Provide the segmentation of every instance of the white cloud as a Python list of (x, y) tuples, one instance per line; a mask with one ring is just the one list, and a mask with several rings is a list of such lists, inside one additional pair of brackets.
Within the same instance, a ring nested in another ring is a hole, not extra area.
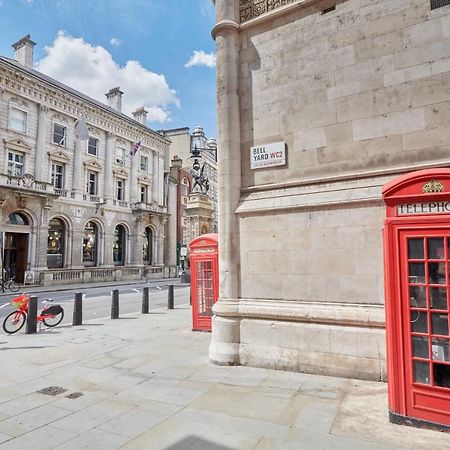
[(198, 51), (194, 51), (193, 54), (189, 60), (185, 65), (185, 67), (189, 68), (195, 66), (200, 66), (215, 67), (216, 63), (216, 57), (214, 53), (207, 54), (202, 50)]
[(122, 42), (118, 39), (113, 37), (112, 39), (111, 37), (110, 44), (114, 46), (119, 46), (121, 43)]
[(77, 90), (106, 104), (105, 93), (118, 85), (124, 93), (122, 100), (122, 109), (124, 113), (131, 116), (131, 112), (142, 106), (150, 111), (149, 119), (162, 123), (171, 121), (169, 108), (172, 104), (179, 107), (180, 103), (175, 91), (169, 87), (164, 75), (154, 73), (143, 67), (139, 61), (130, 60), (123, 66), (118, 65), (107, 50), (100, 46), (92, 46), (81, 38), (74, 38), (61, 30), (52, 45), (45, 48), (46, 56), (36, 64), (36, 69)]

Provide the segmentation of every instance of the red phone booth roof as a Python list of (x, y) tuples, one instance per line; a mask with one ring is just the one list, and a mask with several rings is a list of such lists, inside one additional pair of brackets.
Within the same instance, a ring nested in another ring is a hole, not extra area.
[(208, 233), (210, 234), (205, 234), (194, 239), (189, 242), (189, 246), (190, 248), (200, 246), (209, 246), (213, 245), (217, 246), (218, 244), (218, 234), (216, 233)]

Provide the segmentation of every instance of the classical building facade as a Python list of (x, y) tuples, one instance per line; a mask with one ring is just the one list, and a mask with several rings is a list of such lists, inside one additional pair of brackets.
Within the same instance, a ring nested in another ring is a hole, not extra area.
[[(146, 110), (140, 107), (131, 118), (121, 112), (122, 93), (118, 87), (106, 93), (108, 105), (101, 103), (32, 69), (33, 43), (28, 35), (14, 45), (15, 59), (0, 56), (0, 200), (2, 208), (0, 223), (3, 239), (3, 264), (19, 281), (49, 284), (166, 276), (175, 262), (167, 242), (171, 237), (168, 228), (167, 179), (165, 175), (169, 167), (169, 140), (146, 126)], [(89, 135), (88, 140), (76, 139), (77, 121), (86, 122)]]
[[(424, 168), (449, 167), (450, 105), (450, 7), (446, 1), (410, 0), (216, 0), (217, 22), (213, 30), (217, 51), (219, 206), (219, 240), (220, 300), (215, 304), (210, 359), (219, 364), (239, 364), (380, 380), (386, 379), (384, 288), (382, 230), (385, 211), (381, 188), (400, 175)], [(268, 153), (271, 143), (277, 152)]]

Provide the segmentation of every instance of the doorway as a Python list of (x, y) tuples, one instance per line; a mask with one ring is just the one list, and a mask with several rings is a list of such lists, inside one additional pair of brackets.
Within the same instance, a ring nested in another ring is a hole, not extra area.
[(17, 283), (24, 283), (24, 275), (28, 265), (28, 249), (29, 235), (24, 233), (17, 233), (5, 232), (4, 253), (4, 267), (7, 278), (14, 276)]

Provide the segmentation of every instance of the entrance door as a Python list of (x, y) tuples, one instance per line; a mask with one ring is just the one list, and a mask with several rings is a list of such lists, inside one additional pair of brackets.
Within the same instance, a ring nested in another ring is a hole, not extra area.
[(5, 233), (4, 262), (5, 271), (9, 272), (9, 276), (15, 276), (15, 280), (19, 283), (23, 283), (24, 279), (24, 274), (27, 268), (28, 260), (27, 256), (28, 254), (28, 234), (20, 233), (10, 233)]
[(406, 415), (441, 424), (450, 425), (450, 382), (449, 325), (450, 259), (450, 228), (426, 230), (419, 230), (400, 231), (401, 297), (401, 309), (402, 323), (397, 324), (403, 327), (403, 349), (405, 373), (405, 383)]

